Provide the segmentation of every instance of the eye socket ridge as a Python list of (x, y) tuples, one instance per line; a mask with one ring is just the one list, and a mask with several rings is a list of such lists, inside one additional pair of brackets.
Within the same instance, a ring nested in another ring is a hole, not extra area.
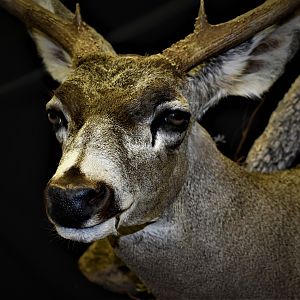
[(47, 110), (47, 114), (49, 122), (53, 125), (54, 130), (56, 131), (60, 128), (63, 127), (67, 128), (67, 121), (62, 111), (52, 108), (48, 109)]

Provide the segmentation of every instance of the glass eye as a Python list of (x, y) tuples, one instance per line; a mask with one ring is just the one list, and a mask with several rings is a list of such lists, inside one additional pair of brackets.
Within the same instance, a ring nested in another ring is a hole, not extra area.
[(151, 130), (154, 134), (154, 136), (159, 129), (170, 132), (175, 132), (179, 133), (184, 132), (187, 128), (189, 123), (190, 117), (190, 113), (186, 111), (178, 110), (166, 110), (155, 118), (151, 125)]
[(179, 134), (183, 133), (187, 129), (190, 119), (191, 114), (189, 112), (181, 110), (166, 110), (157, 116), (153, 121), (151, 125), (151, 130), (153, 137), (153, 142), (154, 144), (156, 133), (161, 130), (167, 133), (172, 134)]
[(171, 110), (164, 112), (161, 119), (160, 126), (163, 129), (167, 131), (180, 133), (185, 131), (187, 128), (189, 123), (190, 117), (190, 113), (185, 111), (179, 110)]
[(55, 130), (63, 126), (67, 127), (67, 122), (62, 112), (54, 109), (50, 109), (46, 111), (48, 112), (47, 113), (49, 122), (53, 125)]
[(187, 112), (179, 111), (171, 111), (170, 113), (166, 115), (164, 120), (166, 124), (183, 129), (184, 128), (185, 130), (187, 126), (189, 121), (189, 115)]
[(59, 115), (58, 115), (56, 111), (52, 110), (49, 110), (48, 113), (48, 119), (50, 122), (51, 123), (54, 125), (61, 125), (62, 121), (62, 120)]

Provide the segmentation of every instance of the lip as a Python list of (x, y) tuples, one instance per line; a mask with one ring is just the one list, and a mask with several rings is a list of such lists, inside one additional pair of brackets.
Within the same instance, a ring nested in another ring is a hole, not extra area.
[(102, 239), (110, 235), (118, 235), (118, 233), (116, 227), (117, 223), (117, 219), (116, 217), (112, 217), (106, 221), (99, 224), (94, 225), (94, 226), (83, 228), (72, 228), (64, 227), (57, 225), (55, 225), (56, 230), (59, 235), (66, 239), (69, 239), (74, 241), (87, 243)]
[(92, 226), (81, 228), (72, 228), (60, 226), (58, 225), (48, 216), (50, 220), (54, 225), (57, 232), (63, 238), (79, 242), (88, 243), (104, 238), (110, 235), (115, 235), (115, 236), (119, 235), (117, 228), (119, 227), (120, 215), (129, 210), (132, 206), (134, 202), (132, 202), (127, 208), (103, 222), (96, 224)]
[(120, 215), (130, 209), (133, 203), (127, 208), (116, 215), (111, 217), (105, 221), (95, 225), (87, 227), (81, 228), (72, 228), (60, 226), (56, 224), (49, 218), (54, 225), (58, 234), (64, 238), (79, 242), (89, 243), (97, 240), (102, 239), (110, 235), (119, 235), (117, 228), (119, 227)]

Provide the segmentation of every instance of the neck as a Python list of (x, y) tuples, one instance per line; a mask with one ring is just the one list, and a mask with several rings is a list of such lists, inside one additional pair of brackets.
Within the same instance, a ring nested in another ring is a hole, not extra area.
[[(209, 135), (200, 125), (195, 124), (189, 138), (188, 155), (189, 167), (185, 183), (178, 197), (173, 204), (174, 218), (183, 222), (190, 221), (197, 227), (195, 220), (200, 220), (188, 215), (191, 213), (203, 213), (207, 212), (209, 218), (212, 218), (211, 213), (218, 211), (219, 216), (224, 211), (221, 207), (227, 207), (233, 205), (238, 191), (234, 186), (243, 184), (241, 181), (247, 180), (249, 176), (247, 172), (229, 159), (222, 155)], [(169, 210), (166, 214), (171, 215)]]
[[(228, 191), (228, 185), (232, 182), (238, 180), (239, 176), (230, 170), (225, 174), (230, 162), (220, 154), (211, 138), (199, 125), (195, 124), (189, 137), (188, 146), (189, 168), (186, 181), (179, 195), (170, 206), (166, 208), (164, 215), (156, 222), (133, 234), (124, 236), (120, 238), (116, 249), (117, 253), (128, 265), (146, 284), (153, 292), (167, 290), (169, 295), (158, 295), (163, 299), (197, 299), (198, 295), (186, 293), (186, 297), (178, 298), (182, 291), (174, 287), (174, 282), (178, 281), (177, 275), (189, 278), (194, 275), (192, 270), (195, 266), (207, 263), (202, 261), (202, 257), (194, 258), (194, 252), (205, 251), (213, 232), (219, 230), (220, 223), (213, 224), (216, 219), (221, 219), (221, 206), (228, 206), (234, 195), (234, 191)], [(198, 278), (205, 278), (203, 268), (200, 268), (196, 271)], [(193, 261), (188, 270), (183, 268), (187, 263)]]
[[(195, 123), (189, 136), (187, 153), (189, 166), (185, 182), (178, 196), (166, 210), (161, 218), (137, 232), (119, 238), (115, 250), (121, 258), (138, 276), (158, 299), (188, 300), (227, 298), (249, 299), (253, 298), (268, 299), (283, 294), (279, 284), (270, 286), (270, 282), (278, 281), (288, 287), (290, 281), (279, 274), (290, 274), (290, 266), (286, 261), (286, 252), (278, 244), (285, 245), (296, 251), (294, 241), (299, 237), (297, 232), (286, 238), (290, 227), (283, 229), (281, 219), (287, 219), (299, 227), (299, 199), (294, 197), (295, 206), (286, 203), (285, 195), (289, 193), (289, 183), (280, 191), (271, 191), (279, 185), (284, 186), (282, 178), (275, 175), (251, 174), (222, 155), (218, 150), (210, 137), (200, 125)], [(285, 271), (278, 273), (278, 264), (270, 264), (271, 257), (279, 258)], [(286, 207), (295, 207), (295, 213), (287, 212)], [(258, 277), (257, 274), (266, 274)]]

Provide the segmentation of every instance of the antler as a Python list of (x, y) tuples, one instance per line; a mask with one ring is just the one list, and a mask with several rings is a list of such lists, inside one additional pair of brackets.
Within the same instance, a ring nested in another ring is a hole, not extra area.
[(57, 0), (51, 0), (51, 5), (54, 11), (54, 13), (38, 4), (33, 0), (0, 0), (0, 5), (24, 22), (28, 27), (36, 29), (46, 34), (59, 44), (76, 60), (86, 56), (92, 53), (104, 52), (115, 56), (115, 52), (109, 42), (108, 42), (92, 28), (82, 21), (79, 6), (77, 3), (75, 15), (71, 12), (62, 4)]
[(198, 16), (196, 20), (194, 32), (178, 42), (163, 51), (162, 55), (168, 59), (178, 70), (187, 71), (207, 58), (236, 45), (244, 41), (249, 38), (257, 32), (264, 29), (278, 21), (293, 11), (300, 4), (300, 0), (267, 0), (261, 5), (234, 19), (227, 22), (216, 25), (212, 25), (208, 23), (204, 8), (204, 0), (201, 0), (200, 8)]
[[(204, 9), (204, 0), (201, 0), (199, 14), (196, 20), (194, 32), (178, 42), (163, 51), (162, 55), (175, 66), (178, 70), (187, 71), (207, 58), (236, 45), (249, 38), (257, 32), (269, 26), (278, 21), (293, 11), (300, 4), (300, 0), (267, 0), (260, 6), (228, 22), (216, 25), (212, 25), (208, 23)], [(116, 55), (111, 45), (98, 33), (92, 28), (82, 21), (78, 4), (75, 15), (71, 12), (62, 4), (57, 0), (50, 0), (55, 12), (50, 11), (36, 3), (34, 0), (0, 0), (0, 6), (2, 6), (23, 21), (28, 26), (36, 29), (46, 34), (68, 51), (75, 60), (94, 53), (104, 52), (111, 55)]]

